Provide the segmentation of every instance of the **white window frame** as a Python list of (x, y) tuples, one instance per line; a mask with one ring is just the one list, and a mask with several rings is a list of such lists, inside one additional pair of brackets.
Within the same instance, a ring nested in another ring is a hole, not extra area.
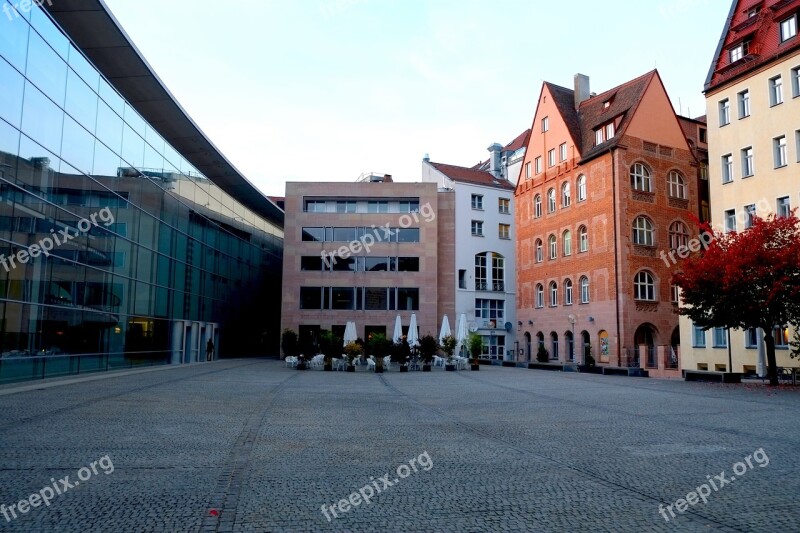
[(650, 169), (642, 163), (635, 163), (631, 170), (631, 184), (633, 189), (640, 192), (653, 193), (652, 180), (652, 175)]
[(558, 286), (557, 282), (553, 281), (549, 283), (550, 301), (550, 307), (557, 307), (558, 303)]
[(634, 282), (634, 296), (635, 300), (644, 301), (657, 301), (657, 294), (655, 278), (652, 273), (646, 270), (642, 270), (635, 275)]
[(542, 284), (537, 284), (535, 290), (535, 304), (536, 308), (544, 308), (544, 288)]
[(589, 303), (590, 299), (590, 284), (588, 276), (582, 276), (579, 281), (580, 285), (581, 295), (581, 303), (585, 304)]
[(534, 198), (534, 218), (540, 218), (542, 215), (542, 199), (540, 194), (536, 194)]
[(780, 75), (769, 79), (769, 92), (770, 106), (773, 107), (779, 105), (783, 103), (782, 76)]
[(562, 208), (570, 207), (571, 203), (571, 186), (569, 182), (563, 182), (561, 188), (561, 198)]
[(732, 154), (725, 154), (721, 158), (722, 183), (725, 184), (730, 183), (734, 181), (733, 172), (733, 159)]
[(685, 200), (688, 199), (686, 182), (682, 175), (674, 170), (669, 172), (668, 178), (669, 194), (671, 197)]
[(535, 259), (536, 263), (543, 263), (543, 242), (541, 239), (537, 239), (534, 244), (535, 250)]
[(589, 247), (588, 238), (588, 228), (585, 226), (580, 226), (578, 231), (579, 235), (579, 252), (583, 253), (588, 251)]
[(791, 212), (791, 200), (789, 196), (777, 198), (776, 203), (776, 213), (778, 217), (788, 217)]
[(737, 231), (736, 210), (734, 209), (724, 210), (725, 231), (728, 233)]
[(718, 106), (719, 110), (719, 123), (720, 127), (730, 124), (730, 102), (727, 97), (719, 102)]
[(587, 190), (586, 175), (580, 175), (577, 180), (577, 201), (580, 202), (585, 201), (587, 197)]
[(549, 260), (553, 260), (557, 259), (557, 253), (558, 249), (556, 236), (551, 234), (548, 238), (549, 256)]
[(563, 162), (567, 160), (567, 142), (563, 143), (559, 146), (559, 154), (560, 162)]
[(751, 112), (750, 99), (750, 93), (749, 89), (745, 89), (737, 94), (738, 101), (739, 113), (739, 118), (742, 119), (750, 116)]
[(555, 148), (548, 150), (548, 168), (554, 167), (556, 164), (556, 150)]
[(564, 283), (564, 305), (573, 305), (573, 284), (571, 279), (566, 279)]
[(745, 178), (753, 176), (755, 171), (754, 162), (754, 151), (752, 146), (745, 148), (741, 150), (742, 177)]
[(547, 213), (554, 213), (557, 207), (556, 202), (556, 193), (554, 188), (550, 188), (547, 193)]
[(786, 136), (785, 135), (773, 138), (774, 159), (775, 169), (784, 167), (788, 165), (788, 150)]
[(632, 230), (632, 240), (635, 245), (644, 246), (654, 246), (655, 242), (655, 229), (651, 220), (644, 216), (639, 216), (633, 221)]
[(797, 14), (793, 14), (793, 15), (786, 19), (780, 21), (780, 39), (782, 43), (788, 40), (797, 35)]
[(566, 256), (572, 256), (572, 234), (570, 230), (565, 230), (562, 235), (563, 255)]

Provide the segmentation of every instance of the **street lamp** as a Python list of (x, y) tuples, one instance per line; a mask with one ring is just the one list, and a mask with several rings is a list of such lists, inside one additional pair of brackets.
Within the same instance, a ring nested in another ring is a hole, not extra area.
[(572, 330), (572, 334), (570, 348), (573, 362), (577, 362), (577, 359), (575, 355), (575, 336), (574, 338), (575, 324), (577, 319), (574, 314), (569, 314), (568, 319), (571, 325)]

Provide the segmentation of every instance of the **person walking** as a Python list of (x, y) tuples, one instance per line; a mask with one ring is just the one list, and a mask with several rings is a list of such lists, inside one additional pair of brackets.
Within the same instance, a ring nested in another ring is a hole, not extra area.
[(207, 343), (206, 349), (206, 353), (207, 361), (211, 361), (213, 359), (214, 349), (214, 345), (211, 339), (209, 339)]

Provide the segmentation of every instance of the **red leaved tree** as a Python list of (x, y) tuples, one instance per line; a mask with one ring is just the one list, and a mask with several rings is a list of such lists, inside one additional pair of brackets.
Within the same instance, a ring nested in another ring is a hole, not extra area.
[(682, 306), (678, 313), (688, 316), (696, 325), (707, 329), (712, 327), (742, 329), (760, 328), (764, 335), (770, 385), (778, 385), (773, 327), (800, 323), (800, 221), (794, 214), (783, 218), (770, 215), (766, 220), (755, 216), (752, 227), (740, 233), (715, 233), (714, 238), (706, 249), (692, 255), (679, 264), (681, 272), (675, 275), (672, 281), (682, 289)]

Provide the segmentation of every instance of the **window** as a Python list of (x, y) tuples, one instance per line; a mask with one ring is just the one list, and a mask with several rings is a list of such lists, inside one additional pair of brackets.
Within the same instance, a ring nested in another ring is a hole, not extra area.
[(689, 232), (685, 224), (679, 220), (670, 224), (669, 233), (670, 250), (676, 250), (680, 247), (688, 247)]
[(789, 216), (791, 212), (790, 199), (789, 197), (783, 197), (777, 199), (777, 216), (780, 217), (785, 218)]
[[(505, 264), (505, 259), (502, 255), (491, 252), (488, 252), (475, 255), (475, 278), (476, 290), (501, 292), (505, 290), (504, 280)], [(491, 279), (488, 278), (490, 264), (491, 266)]]
[(327, 292), (326, 288), (318, 287), (300, 287), (300, 309), (318, 310), (323, 309), (323, 292)]
[(751, 228), (754, 223), (754, 219), (756, 215), (756, 207), (753, 203), (744, 207), (745, 213), (745, 220), (744, 224), (746, 229)]
[(715, 327), (713, 330), (713, 348), (727, 348), (727, 329)]
[(356, 240), (356, 227), (334, 227), (333, 230), (333, 242), (351, 242)]
[(779, 168), (787, 165), (788, 160), (787, 153), (787, 145), (785, 136), (781, 136), (773, 139), (774, 155), (774, 160), (775, 168)]
[(757, 328), (750, 328), (745, 330), (744, 334), (745, 338), (745, 348), (757, 348), (759, 340)]
[(322, 213), (326, 212), (326, 201), (322, 200), (310, 200), (306, 202), (306, 207), (305, 212), (315, 212)]
[(336, 201), (336, 212), (341, 214), (342, 213), (356, 213), (356, 201)]
[(549, 286), (550, 290), (550, 307), (556, 307), (558, 303), (558, 287), (556, 282), (551, 282)]
[(567, 143), (562, 143), (559, 147), (559, 159), (562, 163), (563, 162), (567, 160)]
[(708, 181), (708, 165), (704, 163), (700, 163), (699, 170), (699, 176), (701, 180)]
[(307, 242), (325, 242), (325, 228), (319, 227), (303, 227), (302, 230), (302, 241)]
[[(526, 178), (529, 179), (532, 177), (531, 167), (531, 163), (527, 162), (525, 166), (525, 170)], [(537, 160), (537, 175), (538, 173), (538, 162)]]
[(551, 338), (551, 353), (550, 355), (551, 359), (558, 359), (559, 355), (559, 347), (558, 334), (555, 332), (551, 332), (550, 336)]
[(780, 75), (769, 80), (769, 87), (770, 105), (775, 106), (783, 103), (782, 84), (782, 79)]
[(567, 230), (562, 234), (563, 242), (564, 256), (570, 256), (572, 253), (572, 244), (571, 231)]
[(556, 194), (553, 188), (549, 189), (547, 194), (548, 208), (548, 213), (553, 213), (556, 209)]
[(398, 272), (420, 272), (420, 261), (419, 257), (398, 257), (396, 262)]
[(792, 94), (794, 98), (800, 97), (800, 66), (792, 69), (791, 72), (792, 90)]
[(458, 274), (458, 288), (461, 289), (465, 289), (467, 288), (466, 283), (466, 270), (464, 269), (459, 269)]
[(543, 262), (543, 243), (541, 239), (537, 239), (535, 242), (535, 257), (536, 263), (540, 263)]
[(569, 207), (571, 204), (571, 196), (570, 183), (566, 182), (562, 184), (561, 191), (561, 197), (562, 207)]
[(419, 201), (399, 201), (399, 213), (419, 213)]
[(541, 119), (541, 131), (546, 133), (549, 129), (549, 117), (547, 116)]
[(394, 230), (395, 237), (397, 238), (391, 242), (410, 243), (420, 243), (420, 228), (399, 228)]
[(776, 326), (773, 330), (773, 336), (775, 340), (775, 347), (784, 349), (788, 348), (789, 344), (789, 330), (787, 326)]
[(742, 174), (743, 178), (752, 176), (754, 174), (753, 147), (748, 147), (741, 150)]
[(548, 152), (548, 167), (552, 167), (555, 166), (556, 162), (556, 153), (555, 149), (550, 149)]
[(793, 15), (790, 17), (780, 22), (780, 36), (781, 42), (784, 42), (798, 34), (797, 33), (797, 15)]
[(537, 283), (535, 291), (535, 304), (536, 308), (544, 308), (544, 290), (543, 285)]
[(736, 231), (736, 213), (734, 208), (730, 210), (726, 210), (724, 214), (725, 218), (725, 232), (732, 232)]
[(552, 260), (557, 258), (557, 240), (555, 235), (550, 235), (548, 239), (549, 245), (549, 258)]
[(742, 59), (747, 52), (748, 44), (749, 43), (743, 42), (729, 49), (729, 62), (732, 63)]
[(637, 245), (646, 246), (654, 246), (654, 228), (652, 222), (647, 218), (643, 216), (639, 216), (634, 220), (633, 227), (633, 243)]
[(795, 132), (796, 141), (796, 145), (797, 161), (800, 162), (800, 129)]
[(750, 116), (750, 101), (749, 90), (744, 90), (738, 94), (738, 100), (739, 118), (741, 119)]
[(652, 301), (656, 301), (655, 290), (655, 282), (651, 273), (647, 271), (641, 271), (635, 276), (634, 283), (634, 295), (636, 300)]
[(581, 303), (584, 304), (589, 303), (590, 299), (590, 292), (589, 281), (588, 277), (580, 277), (580, 287)]
[[(419, 289), (417, 288), (409, 289), (411, 288), (397, 288), (397, 310), (408, 310), (415, 311), (419, 310)], [(392, 291), (390, 288), (390, 294)]]
[(704, 144), (708, 142), (707, 135), (707, 130), (708, 129), (700, 127), (702, 128), (699, 128), (699, 134), (698, 132), (699, 141)]
[(571, 280), (567, 279), (564, 283), (564, 305), (573, 305), (573, 284)]
[(488, 281), (487, 283), (488, 269), (487, 265), (488, 263), (487, 254), (483, 253), (475, 255), (475, 265), (474, 269), (475, 279), (475, 290), (483, 291), (488, 290)]
[(671, 298), (671, 302), (675, 304), (679, 304), (680, 291), (678, 286), (674, 284), (673, 283), (670, 287)]
[(498, 237), (501, 239), (510, 239), (510, 225), (508, 224), (499, 224), (498, 229)]
[(326, 270), (323, 266), (323, 261), (321, 256), (301, 256), (301, 271), (321, 271)]
[(652, 183), (650, 171), (646, 166), (640, 163), (636, 163), (632, 168), (631, 173), (631, 185), (634, 190), (645, 192), (652, 192)]
[(609, 140), (613, 138), (615, 134), (615, 126), (613, 122), (608, 124), (605, 127), (605, 136), (606, 140)]
[(721, 127), (730, 124), (730, 103), (728, 99), (724, 99), (718, 103), (719, 109), (719, 122)]
[(473, 194), (471, 196), (471, 201), (472, 209), (477, 210), (483, 210), (483, 195)]
[(498, 201), (498, 209), (499, 213), (504, 214), (509, 214), (510, 212), (510, 200), (506, 198), (500, 198)]
[(586, 179), (585, 175), (580, 175), (577, 180), (577, 202), (585, 201), (587, 197), (587, 190)]
[(471, 231), (473, 236), (483, 236), (483, 223), (484, 222), (480, 221), (473, 220), (471, 224)]
[(706, 333), (704, 329), (696, 325), (693, 325), (693, 347), (700, 348), (706, 348)]
[(588, 231), (586, 226), (580, 226), (578, 230), (579, 236), (579, 252), (587, 252), (589, 247), (588, 240)]
[(534, 217), (539, 219), (542, 215), (542, 202), (541, 195), (537, 194), (534, 198)]
[(475, 318), (488, 321), (490, 320), (494, 320), (495, 324), (504, 322), (504, 300), (476, 299), (475, 302)]
[(599, 145), (603, 143), (604, 141), (603, 133), (603, 129), (601, 128), (596, 130), (595, 131), (595, 145)]
[(389, 213), (389, 208), (388, 201), (368, 201), (368, 213)]
[(539, 156), (535, 158), (535, 171), (537, 175), (541, 173), (543, 169), (542, 166), (542, 158), (543, 157)]
[(731, 154), (728, 154), (721, 157), (722, 182), (723, 184), (733, 182), (733, 159)]
[(683, 199), (687, 199), (686, 183), (682, 175), (676, 171), (671, 171), (668, 177), (669, 195), (674, 198)]

